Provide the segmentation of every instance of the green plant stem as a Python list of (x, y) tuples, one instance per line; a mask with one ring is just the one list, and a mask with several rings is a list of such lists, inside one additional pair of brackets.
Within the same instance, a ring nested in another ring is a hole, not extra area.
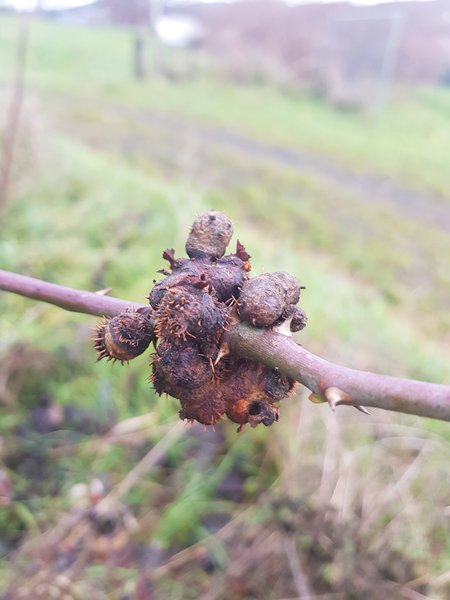
[[(450, 421), (450, 385), (438, 384), (398, 378), (353, 369), (335, 364), (318, 357), (297, 344), (291, 337), (270, 330), (254, 328), (245, 324), (239, 324), (230, 331), (227, 339), (231, 352), (240, 356), (262, 362), (281, 371), (310, 389), (318, 400), (328, 401), (333, 407), (343, 404), (353, 406), (364, 406)], [(79, 290), (0, 270), (0, 289), (33, 299), (50, 303), (69, 311), (101, 316), (114, 316), (127, 309), (149, 309), (148, 305), (129, 302), (97, 293)]]

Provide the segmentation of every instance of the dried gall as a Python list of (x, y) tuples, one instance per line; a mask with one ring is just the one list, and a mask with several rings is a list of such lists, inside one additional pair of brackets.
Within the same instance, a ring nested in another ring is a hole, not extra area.
[(98, 360), (105, 358), (109, 360), (124, 362), (131, 360), (143, 353), (154, 339), (154, 334), (152, 321), (145, 315), (137, 312), (124, 312), (117, 316), (110, 319), (104, 319), (97, 324), (95, 330), (95, 335), (93, 339), (95, 349), (98, 355)]
[(186, 252), (190, 258), (201, 258), (205, 257), (213, 259), (221, 258), (224, 254), (233, 234), (232, 224), (229, 218), (223, 213), (216, 211), (210, 211), (198, 217), (194, 222), (191, 228), (186, 244)]
[(284, 272), (278, 272), (270, 274), (264, 274), (250, 279), (244, 283), (239, 297), (238, 310), (239, 318), (257, 327), (269, 327), (290, 317), (294, 313), (295, 305), (300, 299), (300, 286), (296, 278)]
[(155, 347), (152, 362), (152, 374), (150, 378), (157, 394), (169, 394), (180, 401), (180, 418), (212, 426), (226, 416), (242, 428), (247, 424), (254, 427), (260, 424), (268, 426), (277, 421), (279, 416), (278, 403), (293, 392), (295, 384), (293, 380), (264, 364), (235, 356), (226, 351), (226, 331), (242, 320), (259, 327), (270, 327), (286, 322), (294, 332), (306, 326), (306, 314), (296, 306), (300, 296), (300, 286), (295, 277), (283, 272), (263, 275), (250, 279), (250, 255), (238, 240), (235, 253), (224, 255), (233, 233), (231, 222), (223, 213), (210, 211), (195, 219), (186, 244), (187, 258), (176, 258), (173, 248), (165, 250), (163, 256), (168, 265), (159, 271), (163, 276), (150, 291), (148, 313), (124, 313), (112, 319), (102, 321), (96, 328), (95, 346), (100, 359), (127, 361), (143, 352), (153, 340)]
[(300, 331), (306, 327), (308, 319), (306, 314), (304, 310), (296, 306), (293, 311), (292, 318), (290, 325), (290, 329), (292, 332), (296, 332)]

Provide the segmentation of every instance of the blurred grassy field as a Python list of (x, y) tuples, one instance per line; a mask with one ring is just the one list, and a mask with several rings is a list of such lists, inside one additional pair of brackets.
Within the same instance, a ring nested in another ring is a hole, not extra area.
[[(27, 76), (27, 94), (11, 196), (0, 234), (0, 267), (84, 289), (113, 288), (113, 295), (143, 302), (162, 263), (161, 250), (172, 246), (181, 255), (189, 226), (196, 214), (211, 208), (225, 210), (234, 221), (236, 234), (252, 253), (254, 273), (283, 269), (296, 275), (307, 288), (301, 300), (310, 320), (299, 341), (311, 350), (348, 366), (438, 382), (450, 381), (450, 235), (450, 186), (448, 177), (450, 94), (447, 90), (399, 90), (392, 105), (378, 116), (337, 111), (308, 95), (283, 92), (268, 86), (236, 86), (205, 68), (189, 78), (188, 69), (199, 63), (191, 57), (156, 50), (160, 72), (139, 85), (131, 79), (131, 32), (63, 27), (54, 24), (32, 23)], [(368, 417), (347, 410), (331, 416), (325, 408), (290, 401), (276, 426), (236, 435), (232, 425), (221, 425), (216, 435), (195, 429), (182, 437), (152, 473), (140, 481), (123, 501), (141, 524), (132, 544), (163, 549), (155, 579), (157, 598), (288, 598), (298, 593), (292, 573), (292, 546), (316, 593), (336, 598), (425, 597), (445, 598), (449, 586), (450, 548), (448, 513), (450, 435), (447, 424), (391, 414)], [(14, 544), (49, 528), (70, 510), (69, 491), (75, 483), (102, 475), (114, 486), (177, 419), (177, 402), (156, 397), (146, 380), (149, 357), (141, 357), (125, 368), (96, 363), (89, 342), (93, 320), (2, 293), (0, 327), (3, 462), (12, 479), (16, 502), (0, 511), (3, 553), (9, 557)], [(151, 411), (155, 421), (139, 444), (88, 445), (96, 437), (81, 430), (38, 435), (30, 429), (29, 413), (43, 394), (52, 394), (58, 404), (87, 410), (102, 426)], [(87, 568), (78, 584), (80, 597), (93, 597), (103, 587), (114, 600), (143, 567), (138, 561), (126, 563), (112, 585), (109, 570), (100, 566)], [(17, 24), (13, 19), (0, 19), (0, 77), (2, 106), (10, 95)], [(164, 561), (183, 549), (189, 558), (184, 567), (164, 571)], [(196, 561), (196, 543), (207, 538), (208, 561)], [(2, 561), (1, 578), (7, 584), (12, 559)], [(324, 554), (320, 534), (330, 538), (331, 550)], [(370, 181), (392, 192), (375, 195)], [(175, 82), (160, 74), (176, 68)]]
[[(381, 119), (332, 110), (307, 95), (283, 93), (275, 89), (254, 87), (243, 88), (228, 85), (216, 77), (189, 77), (190, 69), (198, 67), (202, 62), (159, 47), (148, 50), (148, 67), (163, 62), (167, 70), (178, 80), (177, 93), (173, 94), (173, 86), (163, 78), (152, 80), (151, 86), (136, 85), (132, 80), (132, 35), (127, 31), (77, 29), (76, 35), (67, 35), (67, 28), (56, 28), (50, 24), (40, 23), (33, 26), (32, 39), (33, 51), (29, 58), (29, 82), (41, 91), (68, 94), (75, 100), (86, 99), (93, 105), (95, 101), (122, 100), (131, 105), (158, 108), (199, 118), (208, 122), (249, 132), (255, 137), (314, 151), (342, 162), (357, 172), (362, 170), (373, 171), (397, 178), (409, 186), (433, 190), (448, 199), (449, 185), (446, 170), (448, 151), (448, 108), (450, 92), (445, 89), (399, 90), (399, 100), (384, 111)], [(0, 40), (0, 58), (4, 80), (13, 62), (17, 24), (4, 18)]]

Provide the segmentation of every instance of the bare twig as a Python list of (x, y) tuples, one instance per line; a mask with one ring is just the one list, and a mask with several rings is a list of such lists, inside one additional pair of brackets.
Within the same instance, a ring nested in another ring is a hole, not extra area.
[(114, 316), (128, 309), (136, 309), (149, 306), (105, 296), (100, 293), (79, 290), (62, 286), (37, 279), (0, 270), (0, 290), (9, 291), (33, 299), (53, 304), (68, 311), (101, 316)]
[[(228, 341), (231, 351), (240, 356), (259, 361), (279, 370), (294, 379), (299, 381), (313, 392), (315, 399), (327, 401), (334, 407), (340, 405), (356, 406), (360, 405), (450, 421), (450, 385), (437, 384), (398, 378), (352, 369), (329, 362), (311, 353), (297, 344), (292, 338), (271, 330), (254, 328), (244, 324), (238, 324), (228, 334)], [(0, 270), (0, 289), (33, 299), (54, 304), (66, 310), (100, 316), (114, 316), (127, 309), (148, 309), (148, 305), (128, 302), (115, 298), (53, 284), (40, 280)]]

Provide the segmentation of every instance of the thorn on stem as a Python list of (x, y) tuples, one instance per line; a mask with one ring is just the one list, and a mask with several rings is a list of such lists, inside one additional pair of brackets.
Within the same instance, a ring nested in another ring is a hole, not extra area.
[(106, 288), (99, 290), (96, 291), (95, 294), (103, 296), (107, 295), (113, 290), (111, 289), (113, 288), (110, 287)]
[(351, 396), (342, 390), (336, 387), (331, 386), (327, 388), (324, 393), (326, 400), (330, 406), (334, 412), (337, 405), (344, 404), (352, 404), (353, 400)]
[(229, 349), (228, 344), (224, 343), (225, 344), (222, 344), (220, 348), (217, 356), (214, 362), (214, 366), (216, 366), (220, 361), (223, 357), (229, 355)]
[(335, 411), (336, 406), (343, 405), (347, 405), (352, 406), (364, 414), (371, 415), (371, 413), (365, 408), (359, 405), (355, 404), (353, 398), (348, 394), (342, 390), (333, 386), (326, 389), (324, 393), (325, 398), (328, 403), (333, 411)]
[(276, 326), (273, 327), (273, 330), (283, 335), (292, 337), (291, 328), (292, 316), (291, 316), (280, 324)]

